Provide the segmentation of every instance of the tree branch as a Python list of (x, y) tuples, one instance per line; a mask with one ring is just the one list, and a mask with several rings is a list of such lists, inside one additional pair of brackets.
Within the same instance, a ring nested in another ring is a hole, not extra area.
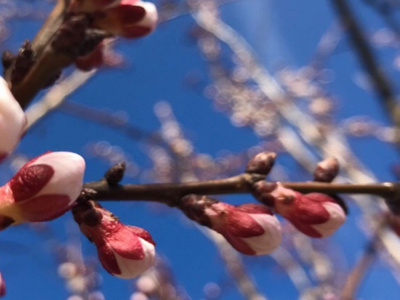
[[(214, 195), (233, 194), (248, 194), (253, 192), (253, 184), (258, 181), (264, 180), (264, 176), (259, 174), (254, 174), (245, 173), (224, 179), (181, 183), (135, 184), (127, 184), (111, 186), (104, 180), (86, 183), (83, 187), (92, 189), (96, 191), (96, 200), (102, 201), (103, 200), (114, 201), (134, 200), (153, 201), (166, 204), (170, 206), (176, 206), (181, 198), (188, 194)], [(400, 184), (388, 182), (372, 184), (351, 184), (331, 183), (309, 182), (282, 182), (285, 187), (304, 193), (316, 192), (330, 194), (336, 194), (340, 193), (351, 194), (364, 194), (375, 195), (387, 198), (395, 198), (400, 188)]]
[(387, 113), (396, 127), (397, 131), (396, 135), (397, 148), (400, 149), (400, 106), (398, 105), (394, 90), (390, 81), (386, 76), (384, 72), (380, 69), (379, 64), (373, 52), (372, 48), (367, 41), (361, 27), (346, 0), (331, 0), (332, 3), (344, 27), (348, 32), (352, 44), (359, 60), (361, 64), (369, 75), (375, 89)]

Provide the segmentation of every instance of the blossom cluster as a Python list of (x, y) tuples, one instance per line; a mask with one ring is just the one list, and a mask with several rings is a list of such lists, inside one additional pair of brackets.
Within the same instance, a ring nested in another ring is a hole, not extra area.
[[(210, 228), (221, 234), (235, 249), (242, 253), (250, 255), (267, 254), (278, 248), (281, 242), (281, 226), (274, 213), (278, 214), (292, 223), (295, 228), (304, 234), (314, 238), (320, 238), (332, 235), (346, 220), (346, 209), (336, 196), (331, 196), (320, 193), (312, 193), (304, 194), (285, 187), (280, 183), (274, 183), (261, 180), (253, 185), (254, 195), (262, 204), (251, 204), (233, 205), (221, 202), (207, 196), (189, 195), (182, 198), (179, 205), (180, 209), (191, 219), (202, 225)], [(267, 175), (273, 166), (276, 154), (265, 152), (257, 155), (249, 161), (245, 172), (257, 174)], [(330, 158), (318, 164), (314, 177), (314, 181), (332, 181), (338, 173), (338, 163), (336, 159)]]

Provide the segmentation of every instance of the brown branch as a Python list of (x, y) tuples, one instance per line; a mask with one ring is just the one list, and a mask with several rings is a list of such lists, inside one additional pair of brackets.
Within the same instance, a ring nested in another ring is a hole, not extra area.
[(73, 58), (71, 56), (55, 52), (51, 47), (48, 47), (43, 54), (43, 55), (35, 64), (25, 77), (22, 82), (15, 86), (12, 86), (11, 90), (14, 96), (18, 101), (24, 110), (37, 94), (41, 90), (59, 74), (61, 70), (69, 65), (73, 62)]
[(363, 253), (361, 257), (349, 274), (347, 278), (341, 294), (341, 299), (346, 300), (351, 300), (356, 299), (355, 295), (363, 278), (364, 278), (369, 267), (370, 267), (377, 257), (378, 250), (377, 247), (379, 244), (379, 236), (386, 222), (381, 222), (375, 232), (366, 246)]
[(148, 200), (163, 203), (172, 206), (176, 206), (178, 201), (184, 196), (190, 194), (209, 194), (213, 195), (222, 194), (250, 193), (252, 184), (260, 180), (264, 179), (264, 175), (254, 174), (249, 174), (245, 173), (240, 175), (224, 179), (204, 181), (181, 183), (142, 184), (129, 184), (109, 186), (105, 180), (87, 183), (83, 187), (93, 189), (97, 192), (96, 196), (96, 200)]
[(56, 5), (53, 10), (47, 18), (44, 24), (36, 35), (32, 43), (32, 47), (35, 52), (37, 56), (40, 56), (62, 23), (65, 9), (66, 5), (65, 0), (58, 0)]
[[(126, 200), (134, 200), (153, 201), (166, 204), (170, 206), (176, 206), (179, 200), (184, 196), (188, 194), (214, 195), (233, 194), (248, 194), (253, 192), (253, 184), (258, 181), (264, 180), (264, 176), (259, 174), (254, 174), (244, 173), (236, 176), (223, 179), (182, 183), (135, 184), (128, 184), (111, 186), (104, 180), (86, 183), (83, 187), (94, 189), (97, 193), (95, 199), (100, 201), (105, 200), (113, 201)], [(350, 194), (365, 194), (381, 196), (387, 199), (393, 198), (397, 195), (400, 185), (396, 183), (357, 184), (324, 183), (314, 182), (282, 182), (284, 186), (298, 191), (304, 193), (317, 192), (329, 194), (337, 194), (341, 193)]]
[(357, 20), (346, 0), (331, 0), (332, 4), (341, 20), (343, 27), (347, 30), (352, 44), (359, 60), (361, 64), (369, 75), (377, 94), (384, 106), (386, 111), (392, 120), (397, 129), (397, 147), (400, 148), (400, 107), (397, 103), (395, 92), (391, 83), (379, 66), (378, 61), (373, 52), (372, 48), (368, 43), (360, 24)]
[(51, 42), (53, 38), (63, 21), (65, 8), (65, 0), (58, 0), (53, 10), (42, 27), (37, 34), (33, 41), (32, 46), (37, 60), (30, 70), (24, 77), (22, 81), (15, 85), (11, 85), (11, 90), (14, 96), (20, 104), (23, 109), (27, 107), (40, 90), (44, 88), (58, 76), (62, 70), (73, 62), (73, 58), (71, 56), (59, 53), (53, 50), (51, 46)]

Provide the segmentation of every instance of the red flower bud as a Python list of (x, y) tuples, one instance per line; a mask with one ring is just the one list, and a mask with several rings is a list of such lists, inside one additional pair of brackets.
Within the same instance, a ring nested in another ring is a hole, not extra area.
[(302, 194), (293, 190), (287, 189), (279, 183), (277, 187), (271, 194), (274, 198), (274, 210), (292, 223), (298, 230), (307, 235), (316, 238), (326, 237), (334, 233), (346, 220), (346, 215), (342, 207), (331, 197), (325, 194), (317, 193)]
[(79, 204), (73, 209), (74, 218), (78, 223), (83, 234), (96, 245), (100, 262), (108, 272), (118, 277), (128, 279), (136, 277), (150, 268), (154, 264), (155, 256), (155, 244), (150, 234), (143, 229), (136, 227), (123, 224), (111, 213), (92, 201)]
[(314, 172), (314, 181), (323, 182), (332, 182), (337, 175), (338, 175), (339, 169), (339, 163), (337, 159), (333, 157), (328, 158), (322, 161), (317, 164), (317, 167)]
[(270, 152), (261, 152), (256, 155), (251, 159), (247, 165), (246, 170), (247, 173), (256, 173), (264, 175), (268, 174), (272, 168), (274, 164), (276, 156), (276, 153)]
[(24, 131), (26, 124), (26, 118), (24, 113), (18, 102), (17, 102), (9, 89), (6, 81), (0, 76), (0, 162), (12, 152), (17, 145)]
[(276, 249), (280, 244), (281, 240), (281, 228), (279, 222), (270, 209), (260, 204), (245, 204), (236, 206), (214, 200), (204, 196), (188, 195), (182, 199), (181, 208), (188, 217), (210, 228), (223, 235), (228, 242), (237, 250), (242, 253), (250, 255), (265, 254), (270, 253)]
[(136, 38), (144, 36), (152, 32), (156, 26), (158, 17), (156, 8), (153, 3), (134, 0), (123, 0), (119, 5), (105, 10), (95, 16), (94, 21), (94, 26), (110, 33), (128, 38)]
[(0, 297), (4, 296), (6, 293), (6, 287), (5, 282), (1, 273), (0, 274)]
[(12, 223), (48, 221), (58, 217), (66, 212), (72, 205), (79, 195), (82, 188), (85, 163), (82, 157), (74, 153), (68, 152), (51, 152), (33, 159), (23, 166), (18, 172), (7, 184), (0, 188), (0, 229), (3, 229)]

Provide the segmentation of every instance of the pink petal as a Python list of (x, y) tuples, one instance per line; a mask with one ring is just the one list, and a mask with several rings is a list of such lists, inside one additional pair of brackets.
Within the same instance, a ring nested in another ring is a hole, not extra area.
[(289, 219), (296, 219), (296, 221), (301, 222), (307, 224), (320, 224), (326, 222), (329, 218), (329, 214), (327, 210), (323, 206), (320, 202), (316, 202), (308, 198), (307, 199), (307, 195), (303, 195), (298, 201), (296, 201), (294, 209)]
[(311, 237), (316, 238), (321, 238), (322, 236), (319, 232), (310, 225), (308, 224), (303, 223), (295, 219), (289, 219), (290, 222), (301, 232)]
[(149, 232), (143, 229), (138, 227), (132, 226), (127, 225), (127, 227), (129, 227), (131, 231), (139, 237), (154, 245), (156, 245), (156, 244), (152, 238), (152, 237)]
[(153, 31), (157, 23), (157, 11), (153, 3), (138, 1), (133, 4), (122, 4), (116, 7), (109, 8), (102, 14), (97, 15), (94, 21), (94, 26), (104, 30), (108, 32), (128, 38), (134, 38), (141, 37)]
[(133, 233), (127, 226), (122, 226), (119, 230), (115, 232), (106, 239), (106, 241), (113, 250), (114, 251), (121, 256), (127, 259), (140, 260), (144, 259), (145, 255), (140, 241), (138, 236)]
[(30, 198), (36, 195), (50, 180), (54, 173), (53, 168), (47, 165), (42, 164), (38, 165), (28, 166), (26, 165), (10, 180), (9, 185), (13, 193), (14, 198), (16, 202), (22, 201), (22, 200)]
[(266, 214), (273, 215), (272, 210), (267, 207), (264, 205), (253, 203), (248, 203), (240, 205), (237, 206), (237, 210), (248, 213), (255, 214)]
[(238, 211), (232, 211), (227, 217), (227, 221), (224, 227), (224, 231), (228, 232), (232, 235), (238, 237), (243, 237), (243, 238), (256, 236), (264, 234), (264, 230), (249, 214)]
[(6, 293), (6, 287), (5, 282), (1, 273), (0, 274), (0, 297), (4, 296)]
[(9, 89), (7, 82), (0, 76), (0, 149), (1, 161), (7, 155), (12, 152), (19, 142), (20, 139), (25, 127), (26, 123), (26, 118), (24, 113), (18, 102), (17, 102)]
[(71, 208), (71, 199), (66, 195), (60, 195), (55, 194), (51, 195), (44, 195), (32, 198), (28, 200), (22, 201), (16, 204), (19, 209), (23, 219), (30, 222), (39, 222), (52, 220), (62, 215)]
[(234, 248), (238, 251), (244, 254), (251, 255), (255, 255), (256, 253), (248, 244), (241, 239), (230, 234), (223, 234), (223, 235), (225, 238), (232, 246)]
[(50, 194), (62, 194), (67, 195), (72, 203), (76, 200), (80, 193), (83, 185), (83, 178), (85, 167), (85, 161), (80, 155), (70, 152), (51, 152), (44, 155), (40, 156), (34, 160), (27, 163), (31, 166), (44, 164), (53, 168), (54, 174), (51, 179), (36, 196)]
[(107, 244), (104, 244), (100, 245), (96, 245), (97, 247), (99, 259), (102, 265), (109, 273), (117, 275), (122, 273), (119, 267), (113, 251), (112, 250)]

